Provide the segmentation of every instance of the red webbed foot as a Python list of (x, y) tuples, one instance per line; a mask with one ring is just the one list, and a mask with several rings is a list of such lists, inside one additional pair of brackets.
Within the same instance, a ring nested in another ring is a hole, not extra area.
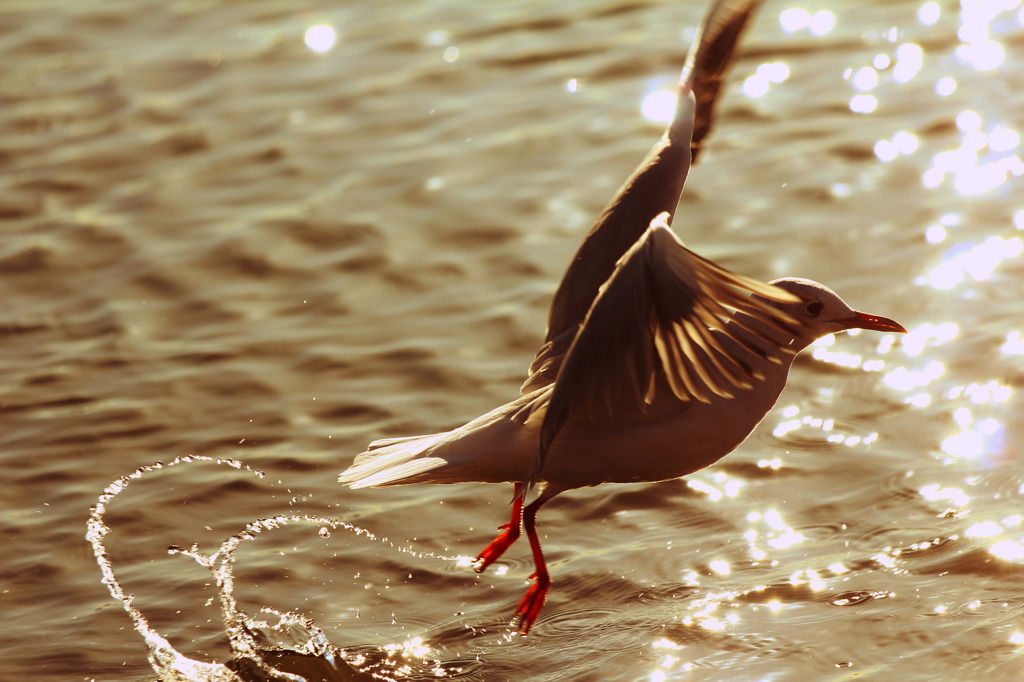
[(519, 524), (506, 523), (498, 528), (504, 531), (492, 541), (474, 560), (474, 568), (479, 573), (485, 570), (502, 556), (507, 550), (520, 536), (520, 528)]
[(519, 494), (521, 487), (521, 483), (515, 483), (511, 521), (498, 527), (503, 531), (474, 559), (475, 569), (478, 573), (482, 572), (501, 557), (520, 536), (521, 532), (523, 507), (523, 499)]
[(557, 491), (546, 490), (536, 500), (525, 508), (523, 515), (523, 526), (531, 547), (535, 569), (531, 579), (536, 580), (528, 589), (516, 608), (513, 620), (521, 634), (527, 635), (539, 616), (546, 602), (551, 584), (550, 577), (536, 528), (536, 516), (539, 509), (545, 502), (555, 495)]
[(529, 588), (517, 606), (512, 623), (517, 625), (517, 629), (522, 635), (527, 635), (539, 616), (546, 602), (551, 582), (545, 570), (542, 576), (531, 576), (537, 580)]

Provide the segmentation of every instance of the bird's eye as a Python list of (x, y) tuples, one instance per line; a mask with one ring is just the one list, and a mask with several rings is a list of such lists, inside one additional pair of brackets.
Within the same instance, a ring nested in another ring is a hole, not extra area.
[(823, 305), (820, 301), (813, 300), (805, 303), (804, 308), (805, 313), (811, 318), (816, 318), (821, 312)]

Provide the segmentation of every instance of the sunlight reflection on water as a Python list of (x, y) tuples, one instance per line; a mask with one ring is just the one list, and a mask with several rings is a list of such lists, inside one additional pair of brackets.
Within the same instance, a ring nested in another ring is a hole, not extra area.
[[(932, 166), (923, 172), (921, 182), (924, 187), (934, 189), (950, 180), (954, 190), (965, 197), (994, 191), (1012, 178), (1024, 175), (1024, 161), (1011, 152), (1020, 145), (1021, 135), (1003, 122), (995, 122), (983, 133), (981, 116), (975, 111), (964, 111), (957, 119), (957, 125), (964, 134), (960, 148), (939, 152), (934, 157)], [(1005, 48), (994, 35), (1012, 31), (1024, 22), (1024, 9), (1016, 15), (1015, 26), (1009, 26), (1003, 14), (1017, 9), (1021, 3), (1016, 0), (991, 2), (963, 2), (957, 35), (961, 43), (955, 53), (958, 60), (979, 72), (988, 72), (998, 68), (1005, 61)], [(918, 43), (906, 42), (897, 46), (891, 59), (884, 53), (876, 54), (870, 65), (847, 69), (845, 76), (857, 93), (848, 102), (853, 113), (870, 114), (878, 110), (879, 98), (871, 93), (883, 84), (882, 71), (886, 72), (894, 84), (907, 84), (914, 80), (923, 68), (926, 52)], [(879, 141), (875, 147), (876, 156), (885, 163), (916, 150), (918, 145), (904, 136), (902, 145), (895, 139)], [(918, 11), (918, 22), (924, 26), (934, 25), (941, 17), (941, 8), (936, 2), (925, 2)], [(784, 30), (791, 31), (809, 21), (809, 14), (804, 10), (785, 10)], [(935, 84), (935, 95), (946, 98), (957, 90), (957, 81), (950, 76), (943, 76)], [(899, 33), (894, 29), (884, 37), (894, 43)]]
[(320, 53), (325, 53), (334, 47), (337, 38), (335, 30), (331, 26), (325, 25), (316, 25), (309, 28), (304, 35), (304, 41), (307, 46), (314, 51)]
[(828, 10), (820, 10), (812, 13), (802, 8), (790, 8), (782, 11), (779, 16), (779, 22), (783, 31), (790, 34), (805, 30), (816, 36), (824, 36), (833, 30), (836, 25), (836, 17), (834, 13)]
[[(814, 345), (809, 354), (815, 363), (829, 364), (831, 373), (859, 380), (860, 386), (846, 394), (843, 389), (828, 387), (773, 412), (768, 429), (780, 442), (751, 456), (759, 471), (736, 475), (712, 469), (686, 480), (690, 489), (701, 494), (700, 502), (726, 518), (731, 514), (737, 522), (716, 537), (728, 537), (729, 542), (673, 566), (671, 584), (695, 590), (696, 598), (685, 602), (664, 600), (649, 625), (656, 635), (649, 634), (640, 644), (654, 640), (646, 654), (655, 653), (659, 660), (648, 658), (644, 664), (652, 680), (673, 678), (695, 666), (708, 671), (710, 654), (700, 654), (701, 637), (714, 632), (714, 644), (730, 644), (776, 630), (771, 616), (778, 616), (778, 629), (798, 627), (809, 603), (854, 604), (857, 598), (814, 595), (805, 601), (799, 592), (772, 591), (750, 604), (738, 598), (765, 587), (750, 588), (750, 584), (773, 581), (818, 592), (846, 579), (878, 582), (875, 599), (890, 594), (890, 587), (903, 595), (915, 590), (942, 594), (943, 604), (928, 603), (926, 612), (953, 619), (957, 612), (979, 608), (981, 587), (959, 585), (966, 570), (987, 578), (1001, 570), (999, 562), (1024, 565), (1024, 538), (1021, 515), (1008, 513), (1024, 493), (1016, 471), (1007, 467), (997, 484), (981, 480), (1016, 455), (1012, 438), (1013, 414), (1020, 355), (1024, 355), (1024, 330), (1011, 307), (986, 309), (991, 319), (972, 319), (969, 308), (973, 301), (993, 296), (1002, 288), (1011, 292), (1024, 254), (1024, 209), (1006, 208), (1024, 172), (1024, 163), (1018, 155), (1022, 142), (1017, 119), (986, 98), (971, 95), (982, 83), (995, 87), (997, 74), (1009, 72), (1020, 44), (1020, 27), (1024, 22), (1024, 11), (1017, 2), (965, 2), (958, 8), (936, 2), (911, 3), (902, 18), (929, 28), (941, 21), (958, 23), (960, 31), (923, 31), (918, 27), (890, 28), (897, 20), (874, 27), (872, 33), (851, 35), (846, 11), (787, 9), (766, 22), (775, 34), (784, 33), (787, 43), (811, 47), (828, 42), (817, 37), (829, 34), (841, 47), (805, 58), (829, 66), (831, 76), (820, 78), (816, 86), (837, 88), (839, 111), (841, 123), (834, 129), (821, 122), (821, 130), (830, 136), (809, 142), (816, 148), (828, 148), (834, 138), (852, 134), (849, 129), (861, 126), (861, 137), (855, 138), (855, 148), (868, 151), (842, 169), (847, 176), (822, 180), (824, 189), (831, 188), (830, 206), (856, 200), (865, 186), (860, 168), (892, 176), (913, 197), (916, 218), (877, 229), (885, 240), (906, 237), (909, 268), (882, 284), (870, 272), (861, 283), (874, 288), (868, 294), (883, 298), (891, 285), (895, 287), (917, 275), (918, 290), (902, 291), (903, 299), (919, 301), (920, 308), (907, 304), (901, 310), (913, 312), (907, 326), (915, 322), (906, 336), (882, 335), (876, 344), (865, 336), (852, 339), (830, 337)], [(364, 148), (367, 160), (383, 151), (378, 167), (370, 163), (367, 177), (382, 169), (408, 168), (409, 149), (429, 146), (431, 159), (426, 175), (411, 180), (431, 193), (431, 200), (459, 187), (459, 180), (433, 159), (458, 156), (437, 142), (444, 136), (420, 121), (423, 111), (433, 112), (437, 101), (447, 98), (464, 103), (466, 110), (485, 111), (483, 104), (448, 88), (447, 73), (464, 68), (494, 79), (518, 75), (517, 68), (499, 60), (499, 68), (479, 62), (479, 53), (496, 54), (507, 47), (501, 42), (510, 33), (523, 40), (538, 38), (522, 27), (493, 34), (481, 30), (488, 40), (470, 39), (473, 32), (453, 21), (445, 30), (425, 24), (407, 44), (433, 47), (424, 62), (445, 70), (445, 79), (428, 70), (411, 72), (401, 106), (380, 88), (381, 77), (364, 91), (356, 88), (329, 104), (321, 103), (322, 111), (331, 113), (322, 120), (316, 106), (305, 104), (309, 111), (288, 113), (288, 121), (327, 121), (337, 117), (338, 102), (381, 103), (380, 131), (370, 126), (358, 136), (376, 140), (371, 154)], [(795, 454), (783, 449), (802, 442), (811, 450), (829, 451), (822, 443), (845, 446), (832, 450), (842, 460), (866, 461), (873, 471), (894, 476), (916, 467), (919, 478), (898, 492), (885, 490), (832, 510), (801, 508), (799, 476), (812, 472)], [(776, 98), (782, 117), (792, 122), (794, 111), (784, 109), (785, 99), (806, 86), (808, 60), (782, 49), (777, 55), (767, 48), (760, 60), (741, 64), (734, 85), (742, 87), (741, 99)], [(991, 565), (953, 570), (949, 579), (939, 572), (918, 571), (917, 582), (901, 581), (893, 576), (908, 574), (906, 554), (939, 550), (938, 535), (963, 541), (955, 550), (958, 558), (980, 548)], [(380, 649), (395, 655), (393, 671), (400, 670), (406, 659), (420, 661), (430, 656), (453, 655), (437, 633), (446, 629), (422, 626), (422, 631), (395, 638)], [(566, 73), (555, 66), (574, 62), (568, 57), (547, 64), (542, 60), (523, 67), (521, 72), (550, 69), (541, 79), (569, 93), (596, 89), (609, 79), (587, 71), (585, 61)], [(325, 24), (307, 29), (304, 40), (309, 49), (302, 47), (294, 30), (288, 35), (304, 60), (321, 62), (339, 55), (349, 42)], [(627, 102), (634, 114), (637, 103), (648, 121), (666, 121), (677, 103), (672, 91), (655, 89), (639, 102)], [(811, 524), (826, 516), (825, 524), (845, 517), (851, 507), (869, 529), (858, 529), (836, 522), (836, 541), (824, 540)], [(445, 627), (461, 634), (448, 635), (462, 646), (465, 623), (489, 623), (493, 605), (489, 604)], [(993, 641), (1024, 645), (1019, 616), (1014, 623), (1002, 623)], [(339, 134), (339, 150), (330, 160), (328, 177), (337, 171), (337, 157), (355, 158), (360, 154), (354, 140)], [(433, 387), (421, 392), (403, 392), (401, 399), (427, 404), (442, 392)], [(635, 536), (630, 532), (623, 538), (606, 540), (624, 558), (632, 551)], [(875, 543), (873, 533), (886, 533), (904, 529), (907, 552), (890, 539)], [(406, 121), (397, 120), (385, 131), (386, 113), (409, 107), (418, 111)], [(367, 65), (394, 55), (397, 36), (387, 36), (380, 54), (366, 60)], [(878, 195), (891, 204), (894, 215), (908, 209), (892, 189)], [(436, 557), (443, 573), (451, 562), (462, 567), (472, 566), (472, 557)], [(567, 540), (562, 549), (572, 565), (574, 555), (585, 556), (587, 535), (582, 535), (584, 550)], [(367, 431), (379, 425), (339, 425), (335, 415), (328, 427), (336, 437), (342, 429)], [(493, 575), (515, 582), (517, 565), (496, 565)], [(428, 138), (436, 142), (424, 145), (401, 136), (409, 130), (429, 131)], [(485, 210), (480, 218), (471, 198), (486, 182), (469, 191), (467, 182), (463, 189), (476, 220), (489, 221)], [(746, 633), (741, 629), (759, 616), (768, 618), (769, 628)], [(618, 624), (634, 619), (633, 604), (623, 598)], [(453, 493), (468, 510), (484, 493)], [(683, 638), (660, 628), (681, 623), (692, 627)], [(420, 82), (442, 87), (440, 94), (431, 90), (429, 100), (414, 87)], [(588, 609), (601, 590), (596, 588), (572, 608)], [(793, 635), (794, 644), (809, 649), (822, 645), (813, 639)], [(590, 568), (573, 574), (568, 564), (565, 577), (583, 582), (590, 577)], [(419, 519), (413, 521), (441, 529), (449, 520)], [(393, 208), (404, 203), (387, 194), (379, 205)], [(408, 238), (403, 233), (382, 231), (396, 245)], [(457, 250), (455, 243), (426, 243), (440, 251)], [(388, 413), (393, 395), (381, 398), (381, 414)], [(887, 632), (877, 640), (865, 633), (863, 642), (870, 645), (891, 637)], [(898, 526), (912, 517), (922, 528), (902, 529)], [(460, 536), (466, 522), (464, 517), (451, 521)], [(530, 260), (529, 279), (538, 279), (535, 268), (543, 267)], [(481, 659), (501, 655), (494, 649), (482, 649)], [(849, 547), (858, 542), (868, 548), (859, 555)], [(495, 178), (506, 169), (483, 166)], [(386, 256), (401, 264), (401, 248)], [(320, 539), (331, 538), (329, 526), (321, 526)], [(506, 249), (514, 252), (520, 239), (509, 239)], [(812, 126), (819, 123), (812, 105), (808, 120)], [(389, 139), (400, 140), (403, 150), (388, 147)], [(449, 330), (451, 319), (442, 317), (436, 323)], [(770, 125), (773, 117), (766, 117), (751, 128)], [(465, 121), (452, 116), (449, 126), (466, 125)], [(452, 390), (445, 396), (463, 410)], [(299, 139), (287, 138), (299, 155)], [(845, 110), (848, 97), (850, 110), (868, 117), (855, 117)], [(458, 36), (461, 48), (448, 43), (453, 35)], [(313, 419), (294, 420), (307, 429)], [(359, 80), (353, 72), (337, 81)], [(487, 98), (499, 99), (498, 91), (486, 91)], [(842, 627), (843, 619), (834, 619), (828, 626)], [(821, 563), (807, 565), (812, 552)], [(799, 210), (813, 212), (815, 207), (805, 203)], [(911, 115), (895, 115), (902, 108), (915, 112)], [(855, 265), (842, 274), (852, 279)], [(871, 660), (857, 660), (868, 671)], [(816, 178), (797, 178), (811, 186)], [(715, 585), (731, 582), (728, 592)], [(388, 223), (375, 214), (370, 222)], [(576, 198), (559, 199), (568, 207)], [(476, 347), (484, 345), (478, 337), (471, 338)], [(515, 211), (509, 211), (510, 220), (519, 218)], [(287, 128), (291, 136), (301, 125)], [(446, 20), (441, 14), (436, 19), (439, 26)], [(307, 151), (325, 144), (318, 140)], [(907, 642), (920, 633), (908, 632)], [(883, 434), (883, 447), (879, 447), (879, 431)], [(339, 494), (332, 488), (322, 496)], [(390, 555), (393, 548), (387, 547), (380, 551)], [(545, 122), (547, 112), (536, 112)], [(918, 202), (922, 193), (932, 198)], [(251, 214), (242, 218), (258, 223)], [(846, 80), (837, 80), (846, 68)], [(780, 660), (780, 669), (792, 663)], [(863, 12), (863, 8), (855, 7), (848, 12)], [(747, 129), (754, 140), (758, 131)], [(775, 191), (774, 177), (767, 184)], [(318, 176), (313, 182), (330, 182)], [(520, 133), (513, 123), (513, 136)], [(729, 161), (725, 153), (718, 161)], [(902, 659), (902, 651), (891, 660)], [(331, 292), (338, 282), (331, 280)], [(759, 158), (751, 156), (755, 167)], [(365, 398), (371, 405), (375, 397)], [(483, 203), (498, 203), (491, 198)]]
[(786, 81), (790, 75), (789, 66), (783, 62), (772, 62), (759, 65), (754, 74), (750, 76), (743, 82), (742, 90), (745, 95), (751, 98), (757, 98), (767, 94), (771, 86)]
[(666, 89), (658, 89), (651, 92), (644, 97), (641, 103), (641, 111), (644, 118), (653, 123), (666, 123), (672, 120), (674, 114), (678, 99), (674, 90)]
[(976, 245), (958, 244), (947, 251), (942, 261), (927, 274), (916, 278), (915, 283), (919, 285), (926, 284), (938, 290), (950, 290), (970, 279), (976, 282), (991, 279), (997, 268), (1006, 260), (1019, 257), (1024, 251), (1024, 239), (1016, 236), (1008, 238), (997, 236), (991, 236)]

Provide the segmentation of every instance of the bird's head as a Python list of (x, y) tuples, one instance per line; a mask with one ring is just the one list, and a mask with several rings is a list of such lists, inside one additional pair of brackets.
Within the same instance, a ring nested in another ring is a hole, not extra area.
[(801, 336), (808, 344), (819, 338), (831, 334), (852, 329), (864, 329), (885, 332), (908, 333), (904, 327), (891, 319), (871, 314), (855, 311), (832, 290), (818, 282), (801, 278), (782, 278), (769, 283), (792, 293), (801, 300), (797, 303), (778, 304), (788, 313), (802, 323), (803, 328)]

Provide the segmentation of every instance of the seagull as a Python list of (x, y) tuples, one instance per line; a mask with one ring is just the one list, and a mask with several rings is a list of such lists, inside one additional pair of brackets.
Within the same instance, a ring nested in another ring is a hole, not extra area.
[(665, 132), (613, 198), (582, 242), (553, 298), (545, 340), (534, 359), (519, 397), (453, 430), (435, 434), (373, 441), (338, 478), (353, 488), (410, 484), (513, 483), (512, 518), (474, 561), (478, 573), (497, 561), (525, 531), (536, 568), (511, 622), (526, 636), (542, 611), (552, 584), (536, 529), (536, 513), (547, 502), (564, 491), (611, 482), (651, 482), (683, 477), (713, 464), (740, 445), (777, 402), (796, 354), (820, 337), (852, 329), (907, 333), (895, 320), (856, 311), (825, 285), (803, 278), (780, 278), (767, 284), (727, 270), (686, 247), (669, 226), (687, 174), (711, 128), (720, 85), (733, 60), (737, 42), (761, 0), (718, 0), (711, 8), (687, 57), (678, 86), (678, 104)]

